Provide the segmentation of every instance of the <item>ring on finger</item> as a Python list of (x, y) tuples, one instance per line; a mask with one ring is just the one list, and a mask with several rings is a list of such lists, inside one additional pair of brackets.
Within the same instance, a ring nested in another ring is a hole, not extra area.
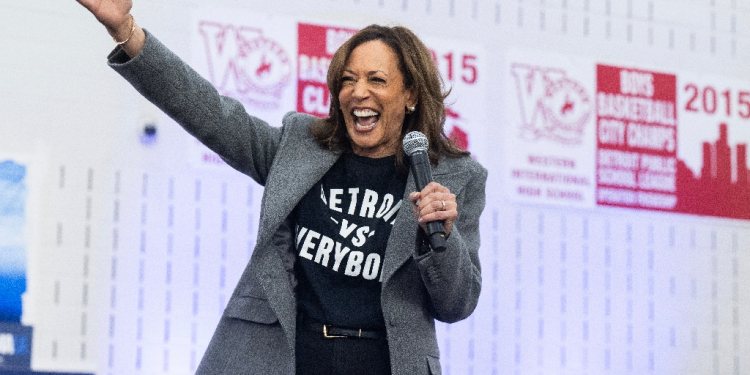
[(445, 211), (446, 210), (446, 206), (445, 201), (441, 200), (442, 206), (442, 207), (441, 211)]

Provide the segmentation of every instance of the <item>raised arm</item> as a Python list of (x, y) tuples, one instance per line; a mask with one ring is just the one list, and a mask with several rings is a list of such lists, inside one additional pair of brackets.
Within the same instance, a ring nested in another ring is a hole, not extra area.
[(232, 167), (248, 175), (261, 185), (265, 184), (282, 135), (282, 128), (272, 127), (261, 119), (248, 114), (242, 104), (236, 100), (219, 94), (212, 84), (198, 74), (176, 55), (163, 45), (152, 35), (137, 26), (129, 12), (132, 7), (132, 0), (76, 0), (88, 9), (105, 27), (119, 45), (108, 57), (109, 65), (129, 82), (142, 95), (174, 120), (198, 140), (218, 154)]
[(80, 4), (90, 11), (99, 22), (104, 25), (107, 31), (118, 44), (124, 42), (120, 45), (129, 57), (135, 57), (141, 50), (145, 42), (145, 34), (141, 28), (136, 24), (134, 19), (130, 13), (132, 6), (132, 0), (75, 0)]

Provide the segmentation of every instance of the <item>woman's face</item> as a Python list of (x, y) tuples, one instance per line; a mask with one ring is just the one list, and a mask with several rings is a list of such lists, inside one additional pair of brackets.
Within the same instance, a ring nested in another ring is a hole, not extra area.
[(400, 146), (400, 137), (406, 106), (415, 106), (416, 102), (412, 89), (405, 88), (403, 76), (398, 66), (398, 57), (392, 49), (381, 41), (376, 40), (366, 42), (358, 46), (352, 51), (344, 68), (341, 89), (338, 97), (353, 151), (357, 155), (376, 158), (394, 155)]

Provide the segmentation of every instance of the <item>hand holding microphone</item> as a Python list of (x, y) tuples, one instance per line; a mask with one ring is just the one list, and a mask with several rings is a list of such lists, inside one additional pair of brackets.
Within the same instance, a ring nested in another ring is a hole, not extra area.
[(457, 217), (457, 205), (455, 199), (455, 195), (451, 193), (449, 189), (432, 180), (431, 169), (427, 152), (428, 146), (427, 138), (422, 133), (415, 131), (407, 134), (403, 142), (404, 151), (408, 155), (416, 186), (419, 191), (410, 194), (415, 214), (422, 228), (429, 237), (431, 248), (437, 252), (444, 251), (446, 247), (446, 237), (452, 230), (453, 223)]

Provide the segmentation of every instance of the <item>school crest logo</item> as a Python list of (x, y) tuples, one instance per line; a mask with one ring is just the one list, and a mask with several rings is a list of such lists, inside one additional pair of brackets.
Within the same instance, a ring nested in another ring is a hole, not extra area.
[(199, 33), (203, 37), (210, 80), (221, 94), (232, 97), (247, 105), (262, 109), (274, 109), (279, 107), (283, 91), (290, 84), (292, 73), (292, 65), (288, 54), (280, 44), (265, 36), (261, 29), (207, 21), (200, 21), (199, 26)]
[(592, 108), (592, 102), (584, 87), (578, 82), (567, 77), (565, 70), (520, 64), (512, 64), (511, 73), (515, 80), (522, 121), (519, 136), (524, 139), (537, 140), (544, 138), (563, 144), (581, 144), (586, 124), (591, 116)]

